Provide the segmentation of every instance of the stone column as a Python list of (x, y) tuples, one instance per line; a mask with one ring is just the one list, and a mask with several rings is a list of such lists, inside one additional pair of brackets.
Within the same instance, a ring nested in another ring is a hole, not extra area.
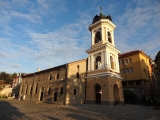
[(107, 68), (108, 66), (107, 67), (108, 62), (108, 51), (106, 49), (105, 54), (105, 64)]
[(102, 50), (101, 55), (101, 61), (102, 65), (101, 67), (103, 70), (104, 66), (104, 55)]
[(114, 56), (116, 57), (116, 62), (115, 60), (116, 65), (116, 69), (119, 73), (120, 71), (119, 70), (119, 66), (118, 55)]
[(108, 64), (107, 62), (108, 66), (107, 67), (111, 68), (110, 59), (110, 51), (108, 51), (108, 56), (107, 54), (108, 60)]
[(112, 45), (115, 46), (114, 41), (114, 32), (113, 30), (111, 34), (112, 40)]
[(94, 58), (92, 53), (91, 56), (91, 70), (94, 70)]
[(95, 36), (93, 31), (91, 31), (91, 45), (94, 45), (94, 36)]

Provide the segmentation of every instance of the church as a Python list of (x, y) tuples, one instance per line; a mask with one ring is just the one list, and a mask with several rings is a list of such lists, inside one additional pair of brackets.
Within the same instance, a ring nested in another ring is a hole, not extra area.
[(106, 16), (101, 13), (93, 18), (92, 24), (88, 27), (91, 34), (91, 43), (90, 48), (85, 52), (88, 53), (88, 58), (68, 63), (41, 71), (38, 68), (38, 71), (33, 73), (27, 74), (22, 77), (21, 87), (20, 88), (19, 95), (21, 99), (26, 100), (38, 102), (44, 102), (56, 104), (62, 104), (66, 105), (71, 104), (96, 104), (109, 105), (109, 106), (117, 104), (122, 104), (124, 103), (122, 83), (122, 78), (120, 74), (119, 65), (118, 54), (121, 52), (115, 47), (114, 40), (114, 29), (117, 27), (112, 23), (112, 19), (110, 15)]

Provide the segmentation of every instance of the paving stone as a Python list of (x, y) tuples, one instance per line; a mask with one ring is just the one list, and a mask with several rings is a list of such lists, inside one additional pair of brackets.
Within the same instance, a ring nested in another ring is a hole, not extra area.
[(73, 105), (59, 105), (43, 103), (37, 103), (30, 101), (23, 101), (12, 99), (5, 99), (1, 98), (0, 101), (0, 120), (160, 120), (160, 110), (152, 110), (153, 107), (149, 106), (126, 105), (124, 106), (106, 106), (93, 104)]

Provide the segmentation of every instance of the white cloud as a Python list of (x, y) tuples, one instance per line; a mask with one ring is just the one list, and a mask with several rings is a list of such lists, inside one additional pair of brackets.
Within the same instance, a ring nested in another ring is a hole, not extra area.
[(42, 23), (41, 18), (39, 15), (35, 14), (24, 14), (14, 11), (12, 11), (11, 14), (13, 17), (17, 17), (21, 18), (25, 20), (29, 20), (30, 22), (37, 23)]
[[(152, 6), (149, 1), (145, 2), (139, 1), (140, 0), (136, 0), (131, 2), (127, 5), (125, 13), (121, 16), (120, 15), (116, 21), (116, 24), (117, 28), (115, 32), (115, 38), (117, 47), (123, 52), (126, 52), (134, 49), (142, 49), (148, 54), (154, 49), (159, 47), (159, 44), (152, 44), (158, 42), (156, 41), (158, 40), (152, 38), (155, 33), (154, 32), (151, 36), (150, 34), (154, 31), (160, 28), (157, 27), (160, 26), (160, 22), (156, 22), (159, 21), (160, 21), (160, 11), (159, 4), (155, 1), (152, 2)], [(152, 45), (152, 47), (144, 47), (146, 46), (150, 46)], [(132, 7), (135, 6), (135, 8)]]
[(52, 15), (55, 14), (63, 12), (66, 12), (67, 10), (66, 5), (66, 1), (64, 0), (58, 1), (60, 0), (49, 0), (51, 1), (45, 0), (37, 0), (37, 2), (39, 5), (38, 9), (36, 10), (38, 10), (40, 14), (42, 14), (46, 16), (52, 14)]
[[(49, 32), (45, 34), (35, 32), (31, 30), (29, 30), (27, 31), (32, 41), (29, 43), (36, 47), (35, 52), (34, 60), (39, 62), (38, 66), (42, 66), (42, 63), (45, 64), (45, 70), (47, 67), (51, 67), (69, 62), (87, 57), (87, 55), (85, 52), (86, 49), (88, 49), (90, 41), (90, 38), (87, 36), (89, 35), (87, 30), (88, 22), (91, 20), (88, 20), (88, 17), (86, 17), (85, 13), (78, 13), (81, 14), (80, 20), (79, 18), (76, 23), (70, 24), (65, 25), (56, 30), (52, 32)], [(83, 36), (79, 36), (79, 34), (83, 34)]]

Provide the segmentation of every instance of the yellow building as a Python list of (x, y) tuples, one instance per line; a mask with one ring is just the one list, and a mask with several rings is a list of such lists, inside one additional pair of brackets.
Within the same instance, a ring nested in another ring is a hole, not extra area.
[(122, 85), (124, 89), (129, 89), (136, 92), (140, 92), (142, 94), (147, 94), (148, 91), (151, 87), (151, 79), (152, 71), (151, 62), (151, 58), (144, 53), (145, 52), (138, 50), (134, 50), (136, 51), (133, 51), (122, 54), (119, 55), (119, 60), (121, 75), (124, 78), (122, 82)]

